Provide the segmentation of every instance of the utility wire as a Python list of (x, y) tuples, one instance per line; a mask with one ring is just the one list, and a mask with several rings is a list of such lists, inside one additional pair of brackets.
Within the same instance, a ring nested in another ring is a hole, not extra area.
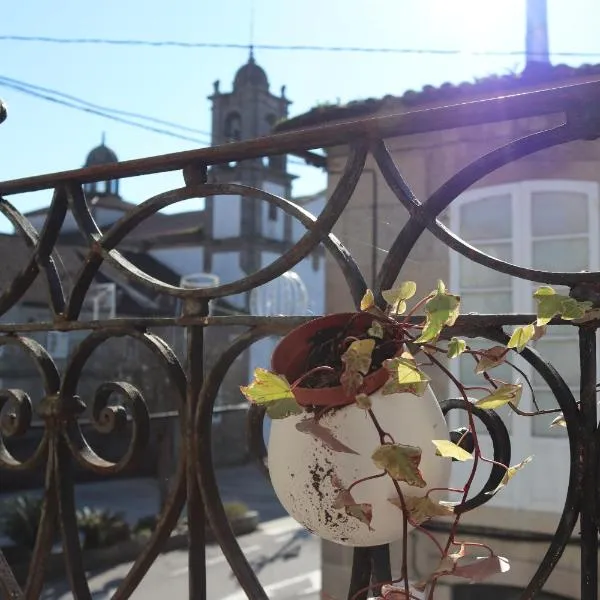
[(198, 139), (161, 128), (156, 127), (133, 121), (129, 119), (105, 112), (99, 109), (76, 104), (60, 98), (45, 94), (25, 86), (4, 81), (0, 78), (0, 86), (15, 90), (37, 98), (73, 109), (93, 114), (118, 122), (135, 127), (156, 133), (166, 135), (183, 140), (192, 142), (203, 145), (206, 143)]
[[(253, 44), (254, 49), (262, 50), (281, 51), (341, 52), (356, 53), (422, 54), (427, 55), (462, 55), (485, 56), (523, 56), (527, 54), (525, 50), (499, 51), (488, 50), (468, 51), (457, 49), (434, 49), (379, 47), (303, 45)], [(67, 38), (39, 36), (0, 35), (0, 41), (32, 42), (43, 43), (87, 45), (108, 45), (131, 46), (162, 47), (227, 49), (248, 49), (248, 44), (213, 42), (191, 42), (172, 40), (111, 39), (107, 38)], [(552, 52), (551, 55), (559, 57), (600, 57), (600, 52), (570, 52)]]
[(34, 91), (51, 94), (99, 111), (130, 117), (168, 126), (168, 127), (206, 136), (210, 139), (211, 133), (204, 131), (177, 123), (150, 116), (145, 115), (135, 112), (127, 111), (98, 105), (72, 95), (61, 92), (57, 90), (36, 85), (4, 76), (0, 76), (0, 84), (8, 87), (15, 86), (19, 88), (26, 88)]
[[(202, 146), (211, 144), (210, 133), (187, 126), (135, 112), (101, 106), (71, 95), (53, 89), (35, 85), (0, 75), (0, 87), (6, 87), (33, 97), (69, 108), (92, 114), (124, 124), (163, 135), (195, 143)], [(183, 130), (197, 133), (209, 137), (201, 139), (185, 135), (162, 128), (155, 127), (126, 118), (130, 117), (156, 123)], [(288, 161), (294, 164), (306, 166), (306, 162), (289, 156)]]

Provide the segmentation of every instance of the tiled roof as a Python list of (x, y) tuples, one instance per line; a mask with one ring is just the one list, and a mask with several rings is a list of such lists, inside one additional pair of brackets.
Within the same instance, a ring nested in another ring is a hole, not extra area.
[[(135, 205), (124, 200), (120, 196), (112, 194), (99, 194), (88, 199), (88, 205), (92, 208), (99, 208), (114, 209), (124, 211), (130, 210), (135, 207)], [(28, 217), (42, 215), (48, 212), (48, 207), (43, 207), (23, 214)]]
[[(119, 302), (119, 312), (138, 315), (146, 313), (155, 314), (160, 311), (164, 303), (155, 298), (156, 294), (149, 287), (128, 281), (125, 275), (107, 262), (104, 262), (96, 279), (100, 282), (114, 282), (122, 293)], [(32, 252), (20, 236), (0, 234), (0, 257), (10, 256), (12, 260), (0, 260), (0, 293), (6, 289), (22, 269), (27, 265)], [(66, 295), (70, 294), (71, 289), (88, 252), (83, 246), (61, 244), (56, 247), (53, 256)], [(178, 285), (180, 276), (165, 265), (146, 253), (123, 251), (124, 256), (141, 270), (171, 285)], [(45, 277), (40, 272), (22, 299), (24, 303), (48, 306), (48, 293)]]
[(384, 110), (405, 110), (413, 107), (433, 103), (454, 103), (475, 96), (496, 96), (509, 93), (515, 93), (529, 87), (564, 83), (576, 78), (600, 78), (600, 64), (585, 64), (578, 67), (567, 65), (550, 65), (533, 63), (522, 72), (503, 75), (494, 75), (456, 84), (447, 82), (439, 86), (426, 85), (420, 91), (410, 90), (399, 96), (387, 95), (381, 98), (371, 98), (352, 101), (344, 105), (328, 105), (316, 107), (305, 113), (282, 122), (275, 127), (276, 132), (288, 131), (308, 127), (326, 122), (353, 120)]
[[(17, 235), (0, 234), (0, 284), (0, 292), (4, 291), (21, 271), (29, 262), (32, 252), (26, 245), (23, 239)], [(52, 255), (66, 292), (69, 293), (75, 277), (82, 263), (81, 258), (76, 247), (58, 247)], [(27, 303), (46, 305), (49, 297), (45, 278), (43, 274), (39, 274), (36, 278), (22, 299)], [(10, 255), (10, 260), (3, 259)]]

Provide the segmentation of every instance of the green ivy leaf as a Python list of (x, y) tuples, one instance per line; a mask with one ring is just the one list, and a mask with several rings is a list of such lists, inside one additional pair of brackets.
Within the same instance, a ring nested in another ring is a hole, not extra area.
[(432, 442), (436, 448), (436, 455), (446, 458), (453, 458), (459, 461), (463, 461), (473, 460), (473, 456), (468, 452), (456, 444), (448, 440), (442, 440), (432, 440)]
[(384, 444), (378, 447), (372, 455), (372, 459), (377, 467), (386, 471), (393, 479), (406, 482), (409, 485), (421, 488), (427, 486), (419, 469), (419, 465), (421, 460), (421, 449), (413, 446), (397, 444)]
[(375, 345), (375, 339), (354, 340), (341, 358), (345, 366), (340, 381), (347, 394), (355, 394), (363, 383), (363, 376), (367, 374), (371, 365), (372, 355)]
[(498, 486), (493, 490), (486, 493), (489, 495), (494, 495), (501, 489), (506, 486), (512, 477), (520, 470), (533, 460), (533, 456), (529, 456), (520, 463), (508, 468), (502, 480)]
[(247, 386), (241, 386), (240, 389), (244, 395), (250, 402), (258, 404), (264, 404), (275, 401), (285, 399), (293, 399), (294, 396), (289, 383), (285, 377), (271, 372), (263, 368), (256, 368), (254, 374), (254, 380)]
[(425, 306), (426, 318), (425, 325), (420, 337), (414, 343), (424, 343), (437, 340), (444, 326), (452, 326), (459, 315), (460, 303), (460, 297), (447, 292), (443, 282), (439, 280), (437, 289), (434, 294), (427, 302)]
[(522, 394), (522, 384), (512, 384), (504, 383), (491, 394), (475, 402), (475, 406), (482, 409), (495, 409), (510, 403), (517, 406)]
[(295, 399), (288, 398), (280, 400), (269, 403), (266, 408), (267, 415), (272, 419), (282, 419), (291, 416), (303, 413), (302, 407), (297, 403)]
[(266, 411), (270, 418), (275, 419), (279, 419), (294, 415), (300, 414), (304, 411), (296, 401), (289, 383), (284, 376), (278, 375), (262, 368), (256, 368), (254, 374), (254, 380), (247, 386), (240, 386), (240, 390), (248, 400), (252, 403), (266, 406)]
[[(426, 496), (422, 497), (413, 497), (405, 495), (404, 502), (411, 522), (418, 525), (436, 516), (450, 516), (454, 514), (454, 508), (442, 505)], [(396, 497), (388, 501), (402, 510), (402, 504), (399, 498)]]
[(593, 304), (587, 301), (578, 301), (566, 295), (557, 294), (553, 288), (547, 286), (539, 287), (533, 295), (537, 303), (537, 319), (536, 324), (539, 326), (545, 326), (554, 316), (560, 316), (566, 320), (582, 319), (588, 311), (592, 310)]
[(586, 301), (578, 301), (572, 298), (568, 297), (561, 303), (561, 315), (564, 320), (574, 320), (583, 318), (587, 312), (593, 308), (592, 302)]
[(417, 287), (415, 282), (411, 281), (401, 282), (399, 286), (389, 290), (382, 291), (382, 295), (384, 299), (389, 305), (391, 310), (391, 314), (403, 314), (406, 310), (406, 303), (405, 301), (413, 297), (416, 292)]
[(537, 303), (537, 325), (540, 326), (546, 325), (552, 318), (560, 313), (561, 296), (556, 294), (555, 290), (553, 288), (546, 286), (542, 286), (536, 290), (533, 296)]
[(455, 358), (462, 354), (466, 349), (467, 345), (465, 340), (456, 337), (452, 337), (448, 344), (447, 351), (447, 355), (449, 359)]
[(388, 395), (396, 393), (410, 393), (419, 396), (423, 396), (429, 383), (429, 377), (419, 369), (412, 355), (408, 352), (404, 352), (400, 357), (385, 360), (383, 366), (390, 372), (390, 377), (383, 386), (381, 390), (382, 395)]
[(518, 352), (521, 352), (528, 342), (532, 339), (536, 332), (534, 324), (527, 324), (529, 325), (517, 327), (513, 333), (507, 345), (508, 348), (516, 348)]
[(371, 327), (367, 330), (367, 334), (371, 337), (381, 339), (384, 337), (384, 331), (383, 327), (379, 321), (375, 320), (372, 323)]
[(475, 367), (475, 373), (480, 374), (504, 363), (508, 352), (505, 346), (495, 346), (488, 349), (481, 353), (480, 357)]

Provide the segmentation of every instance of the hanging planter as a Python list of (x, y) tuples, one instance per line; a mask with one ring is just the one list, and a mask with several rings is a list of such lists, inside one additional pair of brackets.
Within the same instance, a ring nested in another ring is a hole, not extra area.
[[(251, 401), (267, 403), (268, 414), (273, 418), (268, 449), (271, 480), (279, 500), (292, 517), (324, 539), (349, 546), (370, 546), (392, 542), (402, 537), (404, 529), (398, 488), (406, 503), (437, 502), (443, 497), (450, 473), (450, 460), (437, 454), (432, 439), (449, 443), (446, 423), (426, 376), (419, 368), (408, 347), (416, 338), (409, 322), (398, 322), (376, 308), (367, 294), (360, 313), (335, 314), (313, 320), (295, 329), (282, 339), (272, 355), (272, 372), (257, 370), (255, 382), (242, 390)], [(390, 294), (390, 311), (397, 315), (414, 292), (414, 284), (408, 282)], [(444, 291), (442, 295), (450, 300), (454, 297)]]
[[(428, 590), (431, 598), (438, 578), (451, 575), (477, 581), (509, 569), (508, 561), (483, 543), (456, 541), (454, 537), (479, 464), (488, 463), (505, 469), (505, 474), (485, 496), (492, 497), (531, 460), (531, 456), (511, 467), (484, 457), (478, 442), (471, 405), (489, 411), (505, 405), (517, 407), (524, 384), (502, 381), (487, 373), (505, 361), (510, 349), (521, 351), (530, 339), (543, 335), (545, 325), (556, 315), (571, 319), (584, 318), (591, 306), (559, 295), (546, 286), (539, 289), (534, 296), (538, 304), (537, 322), (517, 328), (507, 344), (479, 351), (468, 347), (466, 341), (455, 337), (440, 345), (439, 340), (443, 328), (453, 326), (459, 314), (460, 298), (446, 291), (442, 282), (406, 314), (407, 302), (417, 290), (414, 282), (406, 282), (381, 294), (388, 305), (384, 311), (375, 306), (373, 294), (367, 290), (358, 313), (335, 314), (313, 320), (288, 333), (272, 353), (272, 371), (256, 368), (254, 381), (241, 390), (250, 402), (263, 405), (272, 420), (268, 451), (270, 477), (279, 500), (293, 518), (324, 539), (348, 546), (374, 546), (402, 539), (406, 540), (407, 531), (434, 517), (448, 517), (452, 523), (447, 545), (436, 545), (441, 557), (438, 567), (422, 581), (410, 582), (407, 557), (403, 558), (399, 588), (391, 590), (409, 598), (409, 589)], [(468, 418), (468, 427), (455, 443), (449, 440), (449, 432), (423, 367), (434, 367), (448, 377), (461, 393)], [(482, 375), (482, 385), (468, 388), (450, 373), (444, 362), (464, 353), (474, 359), (475, 372)], [(451, 460), (472, 461), (473, 467), (464, 486), (452, 490), (448, 488)], [(444, 497), (450, 493), (459, 494), (459, 500), (447, 503)], [(482, 397), (470, 401), (466, 393), (476, 391)], [(422, 307), (426, 316), (421, 320), (412, 316)], [(484, 556), (473, 555), (469, 550), (486, 551)]]

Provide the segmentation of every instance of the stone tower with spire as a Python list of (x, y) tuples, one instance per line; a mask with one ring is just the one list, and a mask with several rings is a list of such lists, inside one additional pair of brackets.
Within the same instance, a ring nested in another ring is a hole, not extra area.
[[(218, 242), (206, 254), (205, 269), (210, 272), (219, 272), (227, 262), (232, 277), (250, 273), (273, 259), (266, 256), (267, 251), (280, 253), (291, 240), (291, 220), (279, 210), (262, 201), (246, 198), (228, 196), (208, 198), (206, 204), (208, 229), (208, 237)], [(251, 47), (248, 60), (235, 74), (232, 92), (221, 92), (218, 80), (214, 84), (213, 94), (209, 98), (212, 103), (212, 145), (219, 145), (268, 135), (276, 123), (287, 117), (290, 102), (285, 95), (285, 85), (281, 88), (279, 96), (271, 93), (267, 74), (256, 62)], [(292, 177), (287, 171), (287, 161), (285, 156), (275, 156), (262, 159), (255, 159), (211, 168), (210, 182), (238, 183), (262, 189), (277, 195), (290, 198)], [(230, 265), (233, 250), (239, 253), (235, 261), (239, 267), (240, 273)], [(230, 255), (226, 258), (220, 248), (227, 249)]]

